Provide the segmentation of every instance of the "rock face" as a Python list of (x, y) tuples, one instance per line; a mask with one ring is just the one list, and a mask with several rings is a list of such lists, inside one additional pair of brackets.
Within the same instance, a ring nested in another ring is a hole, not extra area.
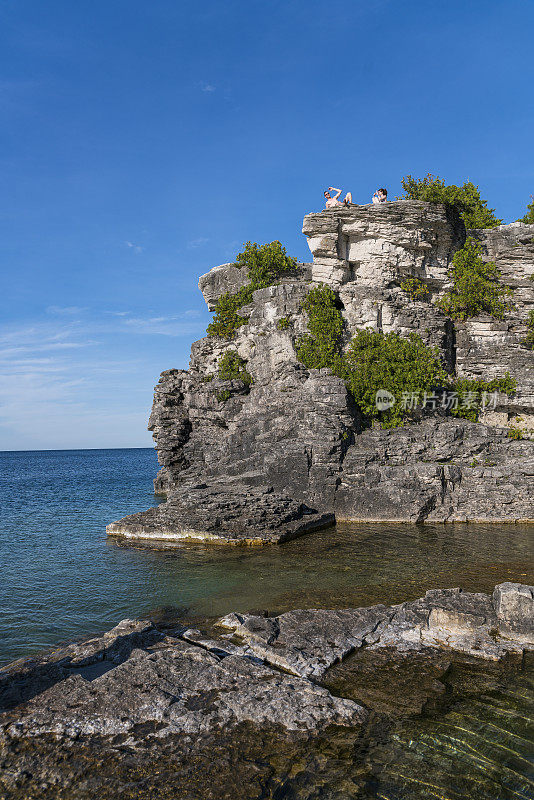
[[(303, 264), (276, 285), (255, 291), (251, 303), (238, 312), (249, 319), (230, 340), (207, 337), (193, 344), (189, 371), (172, 369), (163, 373), (157, 386), (149, 426), (156, 442), (161, 467), (154, 490), (167, 498), (167, 503), (108, 525), (109, 534), (135, 538), (192, 539), (244, 544), (283, 541), (338, 519), (378, 521), (503, 521), (534, 520), (534, 457), (532, 441), (508, 439), (508, 425), (534, 430), (533, 352), (523, 346), (528, 312), (534, 308), (534, 226), (518, 224), (472, 233), (502, 271), (504, 281), (514, 288), (516, 307), (502, 323), (483, 317), (455, 325), (439, 311), (434, 301), (448, 289), (447, 268), (456, 250), (463, 245), (467, 233), (457, 213), (444, 205), (397, 200), (383, 205), (341, 207), (305, 216), (303, 229), (313, 255), (313, 264)], [(307, 329), (307, 317), (301, 306), (311, 287), (322, 281), (335, 289), (344, 324), (344, 347), (359, 328), (406, 334), (413, 332), (438, 349), (445, 369), (462, 377), (500, 378), (508, 371), (519, 384), (513, 396), (497, 395), (495, 407), (486, 409), (479, 424), (452, 418), (439, 411), (413, 424), (391, 430), (365, 429), (344, 382), (325, 370), (308, 370), (296, 358), (295, 343)], [(227, 263), (202, 276), (199, 284), (210, 309), (225, 291), (235, 292), (247, 282), (243, 271)], [(218, 378), (219, 359), (229, 350), (238, 351), (254, 384)], [(431, 290), (428, 300), (413, 302), (399, 286), (406, 277), (422, 278)]]
[[(15, 663), (1, 670), (0, 721), (0, 796), (12, 798), (45, 797), (91, 797), (91, 786), (99, 791), (98, 796), (199, 797), (195, 789), (217, 780), (210, 776), (214, 758), (224, 773), (224, 787), (212, 797), (252, 797), (284, 795), (255, 793), (254, 776), (271, 757), (274, 774), (283, 782), (295, 761), (279, 762), (284, 752), (292, 754), (300, 741), (308, 759), (319, 736), (326, 735), (330, 753), (338, 730), (345, 745), (363, 736), (374, 706), (363, 707), (351, 697), (350, 680), (340, 691), (335, 665), (363, 653), (369, 671), (374, 661), (381, 670), (386, 653), (389, 663), (405, 663), (404, 673), (412, 684), (423, 678), (415, 696), (402, 704), (401, 713), (418, 713), (427, 700), (446, 691), (440, 680), (457, 654), (472, 660), (513, 660), (519, 663), (528, 650), (534, 651), (534, 586), (506, 583), (496, 586), (492, 596), (453, 589), (428, 591), (424, 598), (398, 605), (339, 610), (296, 610), (273, 618), (231, 614), (218, 622), (234, 632), (214, 640), (184, 626), (165, 634), (148, 622), (125, 620), (104, 636), (56, 651), (48, 656)], [(239, 792), (229, 792), (228, 761), (240, 770), (244, 762), (252, 766)], [(388, 694), (398, 693), (393, 672), (393, 686), (366, 697), (375, 698), (381, 712)], [(324, 687), (337, 684), (336, 696)], [(351, 763), (359, 749), (349, 749)], [(199, 783), (190, 784), (192, 774)]]

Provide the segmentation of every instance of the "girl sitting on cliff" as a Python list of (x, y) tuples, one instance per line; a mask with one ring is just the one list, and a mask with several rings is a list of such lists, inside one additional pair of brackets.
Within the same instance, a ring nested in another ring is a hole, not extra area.
[[(341, 193), (341, 189), (337, 189), (334, 187), (328, 187), (328, 190), (324, 190), (324, 195), (326, 203), (326, 208), (330, 208), (344, 205), (347, 206), (352, 202), (352, 197), (351, 192), (347, 192), (343, 201), (343, 202), (338, 199)], [(337, 192), (332, 198), (331, 192)]]
[(387, 202), (387, 190), (384, 188), (380, 188), (373, 194), (372, 201), (373, 204), (381, 204)]

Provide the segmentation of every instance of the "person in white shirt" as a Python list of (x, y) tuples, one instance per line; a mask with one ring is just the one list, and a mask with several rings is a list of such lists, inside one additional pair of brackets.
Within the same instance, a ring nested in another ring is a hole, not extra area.
[[(324, 195), (326, 204), (325, 208), (330, 208), (344, 205), (347, 206), (352, 202), (352, 196), (351, 192), (347, 192), (343, 201), (341, 201), (338, 199), (341, 193), (341, 189), (337, 189), (334, 187), (328, 187), (328, 190), (324, 190)], [(332, 196), (331, 192), (335, 192), (334, 196)]]
[(373, 194), (372, 201), (373, 204), (379, 204), (387, 202), (387, 190), (384, 188), (380, 188)]

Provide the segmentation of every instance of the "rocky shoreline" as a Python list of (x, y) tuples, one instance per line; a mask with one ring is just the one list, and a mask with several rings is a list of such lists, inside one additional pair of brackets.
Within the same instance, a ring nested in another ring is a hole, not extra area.
[[(506, 582), (495, 587), (492, 596), (455, 589), (428, 591), (423, 598), (397, 605), (338, 610), (294, 610), (276, 617), (231, 613), (203, 632), (184, 625), (162, 631), (149, 621), (125, 620), (101, 637), (64, 647), (40, 658), (20, 660), (0, 670), (0, 796), (14, 800), (45, 797), (84, 798), (98, 790), (100, 797), (215, 797), (276, 797), (276, 790), (291, 773), (291, 759), (319, 757), (317, 748), (337, 747), (341, 741), (362, 742), (380, 714), (417, 713), (444, 693), (443, 679), (455, 658), (478, 663), (521, 663), (534, 652), (534, 587)], [(412, 675), (401, 703), (395, 681), (388, 677), (389, 687), (372, 694), (373, 674), (400, 664)], [(204, 790), (213, 779), (213, 793)], [(214, 765), (218, 765), (218, 780), (213, 776)], [(314, 779), (320, 781), (320, 767)]]

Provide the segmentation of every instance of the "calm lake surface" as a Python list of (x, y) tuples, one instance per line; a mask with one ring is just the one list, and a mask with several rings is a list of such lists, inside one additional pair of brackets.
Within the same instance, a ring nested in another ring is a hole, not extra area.
[(105, 536), (105, 525), (129, 513), (150, 507), (159, 501), (152, 494), (152, 480), (158, 467), (153, 449), (0, 452), (0, 664), (63, 642), (108, 629), (122, 619), (148, 613), (172, 605), (194, 616), (216, 616), (235, 610), (265, 609), (272, 613), (299, 607), (341, 607), (395, 602), (416, 598), (429, 588), (457, 586), (486, 592), (505, 579), (534, 584), (534, 525), (424, 525), (342, 525), (278, 546), (249, 549), (226, 547), (187, 546), (155, 550), (118, 545)]

